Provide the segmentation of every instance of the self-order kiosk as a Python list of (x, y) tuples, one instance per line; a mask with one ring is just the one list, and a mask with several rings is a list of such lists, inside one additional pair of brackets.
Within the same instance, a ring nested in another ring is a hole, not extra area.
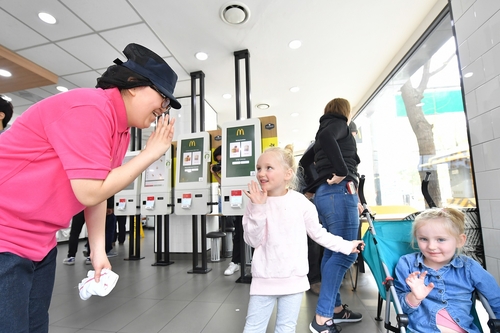
[[(114, 195), (115, 204), (114, 211), (115, 215), (122, 216), (132, 216), (140, 214), (140, 198), (141, 178), (141, 174), (137, 178), (124, 189), (116, 194)], [(127, 152), (124, 159), (122, 164), (125, 164), (134, 157), (141, 153), (138, 151), (134, 151), (130, 152)]]
[(163, 215), (172, 214), (173, 210), (172, 178), (173, 174), (172, 159), (172, 147), (162, 156), (145, 170), (142, 175), (140, 198), (141, 198), (141, 215), (145, 216), (150, 215)]
[(222, 129), (223, 137), (222, 148), (222, 171), (221, 184), (222, 206), (222, 214), (229, 216), (240, 216), (244, 214), (246, 205), (248, 199), (243, 191), (247, 189), (249, 183), (256, 180), (256, 163), (261, 153), (261, 124), (259, 119), (247, 119), (223, 124)]
[(211, 200), (209, 170), (209, 164), (211, 161), (210, 136), (208, 132), (200, 132), (186, 134), (179, 136), (177, 140), (176, 184), (174, 193), (175, 209), (175, 215), (204, 215), (212, 212), (212, 206), (208, 204)]

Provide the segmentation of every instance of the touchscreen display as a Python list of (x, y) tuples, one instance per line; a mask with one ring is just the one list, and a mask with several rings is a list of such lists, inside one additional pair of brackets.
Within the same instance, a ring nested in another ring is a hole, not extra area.
[(255, 176), (255, 137), (255, 129), (253, 125), (242, 126), (227, 128), (226, 137), (227, 146), (226, 155), (226, 177), (236, 177)]
[(180, 157), (180, 161), (177, 162), (180, 163), (179, 183), (193, 182), (203, 182), (203, 172), (202, 155), (204, 144), (204, 138), (190, 138), (192, 139), (181, 140), (180, 150), (181, 148)]

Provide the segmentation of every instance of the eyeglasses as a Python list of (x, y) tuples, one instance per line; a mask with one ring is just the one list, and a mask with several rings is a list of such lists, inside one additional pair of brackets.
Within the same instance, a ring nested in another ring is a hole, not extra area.
[(168, 114), (171, 108), (170, 103), (170, 99), (162, 93), (160, 92), (158, 88), (153, 85), (150, 85), (151, 89), (155, 90), (163, 99), (161, 106), (161, 108), (167, 109), (163, 112), (167, 114)]

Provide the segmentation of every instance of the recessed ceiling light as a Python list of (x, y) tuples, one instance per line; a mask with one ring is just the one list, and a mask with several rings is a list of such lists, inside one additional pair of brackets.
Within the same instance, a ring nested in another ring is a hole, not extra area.
[(291, 116), (292, 117), (298, 117), (299, 115), (299, 113), (295, 112), (296, 113), (292, 113)]
[(233, 96), (231, 94), (227, 93), (225, 94), (224, 94), (221, 96), (225, 99), (229, 99)]
[(289, 91), (294, 93), (299, 91), (301, 89), (299, 87), (295, 86), (296, 87), (292, 87), (289, 89), (291, 90)]
[(11, 77), (12, 75), (9, 71), (1, 69), (0, 70), (0, 76), (7, 77)]
[(7, 101), (11, 102), (12, 100), (13, 99), (8, 96), (4, 95), (0, 95), (0, 97)]
[(301, 47), (301, 41), (299, 40), (294, 40), (289, 43), (289, 47), (292, 49), (297, 49)]
[(202, 61), (207, 59), (208, 58), (208, 54), (204, 52), (197, 52), (195, 55), (195, 56), (198, 60), (202, 60)]
[(41, 11), (38, 15), (39, 18), (44, 22), (50, 24), (55, 24), (57, 21), (54, 16), (53, 16), (50, 14), (42, 12)]
[(260, 103), (262, 104), (258, 104), (256, 107), (262, 110), (268, 109), (270, 106), (271, 105), (264, 103)]
[(464, 73), (464, 78), (468, 78), (473, 76), (473, 72), (469, 72), (465, 74)]
[(69, 89), (63, 86), (57, 86), (56, 89), (61, 92), (67, 92)]

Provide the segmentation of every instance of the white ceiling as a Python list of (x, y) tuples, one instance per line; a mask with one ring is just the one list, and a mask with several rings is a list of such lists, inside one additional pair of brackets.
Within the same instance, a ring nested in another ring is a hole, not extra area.
[[(241, 0), (251, 11), (250, 19), (243, 25), (231, 26), (220, 19), (220, 9), (230, 3), (223, 0), (0, 0), (0, 44), (58, 75), (58, 84), (70, 88), (95, 86), (96, 78), (117, 58), (125, 59), (121, 52), (128, 43), (134, 42), (146, 46), (165, 58), (180, 77), (175, 92), (177, 98), (191, 95), (190, 73), (202, 70), (205, 74), (205, 100), (218, 112), (218, 125), (235, 120), (235, 85), (234, 52), (248, 48), (250, 55), (252, 117), (272, 115), (277, 117), (278, 137), (281, 145), (295, 142), (296, 150), (304, 149), (314, 137), (319, 119), (327, 102), (336, 96), (348, 99), (354, 108), (359, 108), (380, 76), (423, 21), (446, 1), (437, 0)], [(21, 114), (36, 100), (58, 93), (53, 85), (22, 92), (5, 94), (13, 99), (16, 114)], [(58, 21), (54, 26), (39, 21), (37, 14), (42, 11), (55, 15)], [(205, 51), (210, 56), (205, 62), (195, 59), (194, 54), (199, 51)], [(287, 44), (296, 39), (302, 40), (302, 47), (294, 51)], [(254, 106), (264, 102), (272, 106), (263, 112)], [(290, 93), (289, 88), (299, 86), (299, 93)], [(226, 92), (234, 96), (230, 99), (221, 98)], [(299, 117), (290, 117), (295, 112), (299, 113)], [(241, 114), (246, 115), (245, 103)]]

